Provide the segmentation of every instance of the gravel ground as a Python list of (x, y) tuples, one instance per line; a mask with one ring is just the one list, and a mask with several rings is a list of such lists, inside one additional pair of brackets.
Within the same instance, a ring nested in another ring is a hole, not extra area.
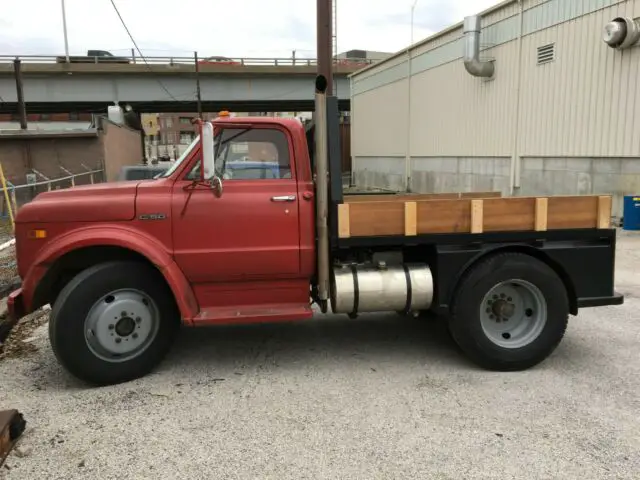
[(22, 355), (0, 360), (0, 408), (18, 408), (28, 421), (27, 431), (0, 474), (8, 479), (285, 478), (419, 478), (462, 479), (555, 478), (572, 479), (639, 478), (640, 466), (640, 317), (640, 236), (620, 233), (617, 278), (618, 289), (627, 295), (625, 306), (588, 310), (572, 321), (565, 340), (551, 358), (533, 370), (511, 374), (491, 373), (477, 369), (457, 353), (440, 323), (404, 320), (392, 315), (374, 315), (353, 321), (337, 316), (297, 324), (224, 328), (183, 332), (172, 354), (155, 373), (138, 381), (107, 388), (89, 389), (59, 369), (46, 340), (46, 325), (38, 326), (25, 341), (35, 346)]

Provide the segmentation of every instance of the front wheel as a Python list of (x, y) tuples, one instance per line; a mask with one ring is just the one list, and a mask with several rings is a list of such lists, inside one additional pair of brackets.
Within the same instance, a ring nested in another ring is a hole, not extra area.
[(54, 353), (62, 365), (75, 376), (87, 382), (102, 385), (119, 383), (143, 376), (159, 363), (169, 350), (179, 324), (179, 314), (172, 293), (156, 269), (141, 263), (116, 261), (96, 265), (85, 270), (72, 279), (61, 292), (56, 301), (50, 316), (49, 331), (50, 340)]
[(493, 256), (473, 267), (462, 280), (454, 300), (449, 326), (452, 337), (460, 347), (471, 359), (484, 368), (502, 371), (524, 370), (541, 362), (553, 352), (562, 339), (567, 328), (569, 312), (569, 301), (564, 283), (549, 266), (533, 257), (524, 254), (506, 253)]

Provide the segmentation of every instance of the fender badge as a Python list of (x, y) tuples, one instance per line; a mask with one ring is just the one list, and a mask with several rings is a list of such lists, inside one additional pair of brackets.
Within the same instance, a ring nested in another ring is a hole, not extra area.
[(139, 216), (139, 220), (162, 220), (166, 219), (166, 215), (163, 213), (152, 213), (148, 214), (143, 214)]

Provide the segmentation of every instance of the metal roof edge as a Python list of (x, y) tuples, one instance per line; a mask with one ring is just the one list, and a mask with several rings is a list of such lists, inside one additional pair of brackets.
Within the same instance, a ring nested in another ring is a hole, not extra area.
[(90, 129), (76, 130), (25, 130), (27, 131), (19, 130), (0, 130), (0, 139), (24, 139), (33, 138), (37, 139), (50, 138), (71, 138), (94, 137), (98, 137), (98, 131), (94, 128), (88, 128)]
[[(403, 55), (406, 55), (410, 52), (452, 31), (463, 27), (465, 21), (460, 21), (420, 41), (401, 50), (382, 60), (367, 66), (351, 74), (347, 75), (348, 79), (354, 77), (372, 69), (380, 66)], [(503, 0), (503, 1), (478, 13), (481, 17), (499, 10), (513, 3), (525, 0)]]

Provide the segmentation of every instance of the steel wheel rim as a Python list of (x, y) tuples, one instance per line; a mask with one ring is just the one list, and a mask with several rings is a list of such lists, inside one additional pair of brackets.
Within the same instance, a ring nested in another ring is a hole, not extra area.
[(480, 308), (481, 326), (487, 338), (494, 344), (503, 348), (514, 349), (525, 347), (537, 339), (542, 332), (547, 322), (547, 304), (543, 294), (538, 287), (529, 282), (519, 279), (512, 279), (495, 285), (483, 298)]
[(145, 293), (135, 289), (120, 289), (104, 295), (91, 307), (84, 323), (84, 332), (86, 344), (95, 356), (107, 362), (119, 363), (133, 359), (142, 354), (153, 342), (159, 332), (159, 311), (155, 302)]

